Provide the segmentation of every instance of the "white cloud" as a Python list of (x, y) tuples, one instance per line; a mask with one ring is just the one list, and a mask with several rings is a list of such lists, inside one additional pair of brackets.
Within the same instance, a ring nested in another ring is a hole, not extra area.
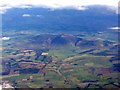
[(32, 8), (32, 6), (28, 5), (21, 5), (20, 8)]
[(33, 13), (33, 15), (29, 14), (25, 13), (27, 14), (23, 14), (22, 17), (45, 17), (43, 15), (39, 15), (38, 13), (38, 15), (34, 15)]
[(85, 10), (85, 8), (81, 6), (93, 5), (94, 4), (103, 5), (107, 5), (117, 7), (118, 5), (119, 0), (0, 0), (0, 9), (2, 6), (2, 9), (0, 11), (4, 12), (2, 11), (10, 8), (7, 7), (16, 7), (27, 8), (31, 8), (31, 6), (29, 5), (40, 7), (38, 6), (51, 8), (55, 9), (67, 7), (73, 7), (80, 10)]
[(36, 17), (43, 17), (43, 15), (36, 15)]
[(120, 27), (110, 27), (109, 29), (117, 30), (120, 29)]
[(8, 9), (13, 8), (11, 6), (3, 5), (5, 6), (0, 6), (0, 14), (4, 14), (7, 10)]
[(28, 14), (24, 14), (21, 16), (26, 17), (30, 17), (32, 15)]
[(36, 5), (34, 6), (38, 5), (36, 6), (43, 5), (55, 7), (59, 5), (60, 6), (71, 6), (76, 5), (74, 6), (79, 5), (86, 5), (97, 4), (104, 5), (117, 6), (119, 1), (120, 0), (1, 0), (0, 3), (1, 1), (0, 5), (4, 5), (7, 4), (5, 5), (17, 6), (26, 4), (31, 5)]
[(11, 38), (9, 37), (2, 37), (2, 40), (9, 40)]

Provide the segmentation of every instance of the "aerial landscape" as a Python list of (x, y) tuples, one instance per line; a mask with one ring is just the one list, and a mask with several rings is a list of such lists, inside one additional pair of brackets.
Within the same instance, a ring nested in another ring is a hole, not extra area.
[(0, 66), (3, 70), (0, 70), (0, 79), (3, 79), (0, 83), (4, 88), (64, 88), (99, 88), (120, 89), (120, 66), (119, 59), (120, 61), (119, 52), (119, 47), (118, 36), (120, 32), (116, 29), (118, 24), (118, 15), (113, 9), (109, 9), (107, 6), (99, 5), (91, 5), (87, 6), (80, 10), (68, 7), (68, 8), (57, 9), (53, 9), (44, 7), (33, 7), (30, 5), (26, 5), (26, 6), (10, 8), (6, 12), (2, 13), (2, 36), (0, 36), (2, 43), (0, 49), (2, 56), (0, 57), (2, 61), (0, 62)]

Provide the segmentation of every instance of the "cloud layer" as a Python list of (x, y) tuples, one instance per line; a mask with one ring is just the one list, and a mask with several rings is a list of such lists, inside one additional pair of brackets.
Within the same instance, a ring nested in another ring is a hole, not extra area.
[(35, 6), (44, 5), (54, 7), (64, 6), (62, 7), (67, 6), (75, 6), (86, 5), (97, 4), (104, 5), (117, 6), (119, 1), (120, 0), (1, 0), (0, 3), (0, 5), (6, 5), (4, 4), (12, 6), (17, 6), (26, 4), (37, 5)]
[(30, 5), (38, 7), (40, 6), (42, 7), (46, 7), (55, 9), (59, 8), (72, 7), (80, 10), (84, 10), (86, 9), (82, 6), (93, 5), (95, 4), (100, 5), (105, 5), (117, 7), (118, 5), (119, 0), (0, 0), (0, 11), (4, 13), (5, 11), (5, 10), (9, 9), (13, 7), (27, 8), (31, 8), (32, 7), (28, 5)]

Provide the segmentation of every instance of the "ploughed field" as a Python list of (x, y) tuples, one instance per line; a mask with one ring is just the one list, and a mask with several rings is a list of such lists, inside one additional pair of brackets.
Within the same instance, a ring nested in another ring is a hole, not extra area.
[(99, 33), (94, 35), (86, 34), (79, 35), (63, 34), (41, 34), (26, 32), (22, 32), (18, 33), (16, 32), (12, 32), (8, 34), (6, 32), (4, 36), (7, 36), (11, 38), (8, 40), (3, 40), (3, 46), (1, 50), (3, 55), (1, 56), (2, 60), (1, 65), (2, 63), (2, 69), (1, 74), (4, 75), (0, 77), (1, 78), (3, 79), (2, 83), (10, 83), (11, 86), (16, 87), (35, 88), (33, 87), (40, 88), (120, 88), (119, 75), (120, 70), (119, 67), (120, 67), (118, 53), (118, 42), (112, 39), (107, 39), (110, 37), (103, 37), (107, 35), (105, 34), (107, 33)]

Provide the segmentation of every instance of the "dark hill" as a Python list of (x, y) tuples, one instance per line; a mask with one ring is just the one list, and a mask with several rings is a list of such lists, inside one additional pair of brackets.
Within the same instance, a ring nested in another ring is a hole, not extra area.
[[(65, 34), (67, 35), (48, 35), (44, 34), (46, 35), (40, 35), (31, 37), (29, 40), (30, 43), (35, 44), (44, 45), (46, 47), (51, 46), (49, 47), (58, 46), (56, 47), (63, 46), (61, 47), (68, 46), (74, 46), (84, 48), (92, 48), (96, 49), (103, 48), (111, 48), (111, 50), (113, 50), (112, 47), (113, 48), (115, 43), (110, 41), (102, 40), (100, 40), (98, 39), (99, 40), (95, 39), (97, 40), (92, 39), (78, 38), (77, 36), (69, 35)], [(116, 52), (116, 49), (115, 50)]]
[(51, 42), (52, 45), (65, 45), (69, 43), (66, 39), (60, 36), (56, 36)]

